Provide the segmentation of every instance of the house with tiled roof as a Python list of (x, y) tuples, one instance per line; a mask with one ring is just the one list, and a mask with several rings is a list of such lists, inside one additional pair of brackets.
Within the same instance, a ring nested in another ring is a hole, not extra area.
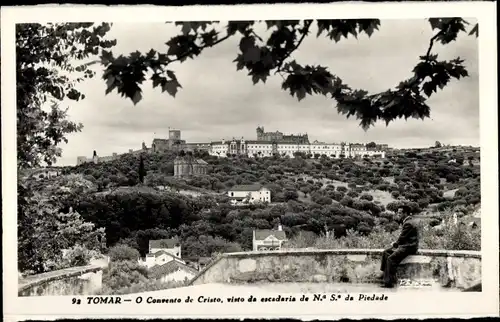
[(269, 230), (253, 230), (253, 251), (263, 251), (276, 250), (280, 250), (283, 244), (287, 239), (286, 234), (283, 230), (280, 224), (277, 229)]
[(156, 265), (150, 268), (148, 276), (153, 279), (159, 280), (163, 282), (173, 282), (171, 281), (179, 282), (186, 281), (190, 280), (195, 277), (199, 272), (195, 269), (190, 267), (184, 263), (176, 260), (173, 260), (161, 265)]
[(149, 252), (151, 253), (155, 253), (161, 250), (163, 250), (172, 254), (173, 255), (181, 258), (181, 246), (178, 238), (174, 236), (174, 238), (167, 239), (151, 240), (149, 242)]
[(139, 263), (144, 266), (150, 268), (156, 265), (161, 265), (169, 262), (175, 260), (184, 263), (181, 258), (181, 246), (179, 240), (177, 238), (173, 238), (169, 239), (149, 240), (149, 251), (146, 255), (144, 259), (139, 259)]
[(257, 184), (253, 184), (249, 185), (237, 185), (233, 187), (227, 191), (227, 195), (230, 199), (232, 204), (237, 205), (241, 205), (261, 202), (262, 203), (267, 202), (271, 202), (271, 191), (263, 185)]

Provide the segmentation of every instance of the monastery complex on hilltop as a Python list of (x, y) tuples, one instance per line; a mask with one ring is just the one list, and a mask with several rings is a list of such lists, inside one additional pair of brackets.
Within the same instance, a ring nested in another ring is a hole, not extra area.
[[(278, 131), (274, 132), (264, 132), (264, 127), (258, 127), (256, 130), (256, 140), (235, 139), (206, 143), (189, 143), (181, 139), (181, 130), (169, 130), (169, 135), (168, 139), (154, 138), (150, 148), (149, 149), (143, 141), (141, 150), (128, 150), (130, 154), (151, 153), (173, 151), (207, 151), (210, 155), (220, 157), (244, 156), (253, 157), (267, 157), (275, 155), (286, 156), (293, 158), (296, 153), (303, 153), (309, 155), (325, 155), (332, 158), (349, 157), (375, 157), (384, 158), (389, 145), (383, 144), (369, 147), (365, 144), (341, 143), (327, 143), (316, 141), (310, 142), (307, 134), (288, 135)], [(118, 157), (118, 153), (113, 153), (112, 156), (99, 157), (94, 150), (93, 158), (88, 158), (84, 156), (77, 157), (77, 165), (89, 162), (99, 163), (113, 160)]]
[(346, 157), (377, 157), (384, 158), (386, 146), (377, 146), (374, 148), (367, 148), (365, 144), (337, 143), (327, 143), (316, 141), (310, 142), (307, 134), (291, 135), (285, 135), (279, 131), (275, 132), (264, 132), (264, 127), (257, 127), (257, 140), (244, 140), (244, 138), (239, 139), (225, 140), (211, 143), (210, 155), (221, 157), (241, 155), (245, 155), (249, 157), (267, 157), (275, 155), (286, 156), (293, 158), (296, 152), (313, 155), (317, 154), (335, 158)]

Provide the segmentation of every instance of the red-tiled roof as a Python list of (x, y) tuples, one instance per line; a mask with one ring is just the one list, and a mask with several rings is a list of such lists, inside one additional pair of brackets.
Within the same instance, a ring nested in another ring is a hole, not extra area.
[(154, 253), (150, 253), (146, 255), (152, 255), (156, 257), (160, 256), (160, 255), (164, 254), (178, 260), (182, 261), (182, 259), (181, 258), (174, 255), (166, 251), (162, 250), (156, 252)]
[(196, 275), (198, 271), (190, 267), (175, 260), (174, 260), (161, 265), (156, 265), (152, 267), (149, 271), (149, 275), (153, 278), (161, 278), (161, 277), (175, 272), (179, 270), (183, 270), (186, 272)]

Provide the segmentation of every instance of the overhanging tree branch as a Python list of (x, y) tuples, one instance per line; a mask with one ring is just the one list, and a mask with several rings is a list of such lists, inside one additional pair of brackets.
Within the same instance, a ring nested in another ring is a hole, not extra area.
[[(207, 23), (199, 22), (183, 24), (183, 34), (173, 37), (169, 42), (168, 55), (163, 55), (162, 61), (155, 57), (155, 52), (149, 53), (145, 60), (138, 54), (133, 70), (142, 70), (142, 74), (122, 68), (119, 79), (115, 80), (113, 74), (104, 76), (108, 81), (108, 92), (117, 87), (120, 94), (130, 98), (135, 104), (141, 99), (139, 86), (144, 79), (143, 72), (148, 68), (158, 68), (174, 61), (182, 62), (189, 57), (193, 58), (201, 53), (203, 49), (214, 46), (238, 33), (243, 36), (239, 46), (240, 52), (234, 61), (238, 70), (246, 70), (254, 83), (265, 82), (272, 69), (283, 78), (282, 89), (301, 100), (308, 95), (319, 94), (333, 98), (337, 103), (337, 110), (348, 117), (353, 116), (361, 120), (360, 124), (365, 130), (379, 120), (384, 120), (387, 124), (398, 118), (422, 118), (429, 117), (430, 107), (426, 105), (426, 99), (439, 90), (444, 88), (452, 78), (459, 79), (468, 75), (461, 59), (438, 61), (437, 56), (431, 53), (437, 40), (445, 45), (457, 39), (457, 35), (464, 30), (466, 22), (460, 18), (430, 18), (431, 29), (440, 29), (430, 40), (425, 55), (420, 57), (420, 61), (413, 70), (413, 76), (393, 88), (383, 92), (371, 94), (364, 90), (352, 89), (324, 66), (304, 66), (295, 61), (285, 62), (301, 45), (308, 34), (313, 21), (309, 20), (265, 21), (268, 27), (277, 26), (268, 39), (264, 39), (265, 46), (255, 44), (256, 39), (263, 40), (255, 31), (255, 21), (239, 21), (229, 22), (226, 28), (228, 35), (219, 39), (211, 38), (217, 34), (214, 30), (207, 32), (206, 28), (198, 29)], [(380, 23), (379, 19), (344, 19), (342, 20), (316, 20), (318, 27), (317, 37), (324, 35), (336, 43), (351, 36), (356, 37), (363, 33), (369, 37), (379, 29)], [(173, 71), (166, 70), (166, 76), (153, 75), (153, 87), (160, 86), (174, 97), (179, 86)], [(198, 45), (195, 40), (203, 39), (203, 45)], [(123, 71), (129, 72), (124, 78)], [(166, 56), (176, 56), (173, 60)]]
[(305, 20), (304, 22), (304, 26), (302, 30), (302, 34), (301, 37), (292, 49), (287, 52), (284, 57), (277, 62), (275, 74), (283, 71), (281, 69), (285, 60), (290, 57), (290, 56), (294, 51), (298, 49), (301, 44), (309, 32), (310, 26), (312, 25), (313, 21), (314, 20)]

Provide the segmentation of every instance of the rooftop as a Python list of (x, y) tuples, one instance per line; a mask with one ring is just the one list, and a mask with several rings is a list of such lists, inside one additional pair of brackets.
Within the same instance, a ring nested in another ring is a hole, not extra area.
[(264, 186), (259, 184), (250, 184), (248, 185), (236, 185), (232, 187), (229, 191), (259, 191), (260, 189), (264, 188)]
[(184, 264), (174, 260), (161, 265), (156, 265), (151, 268), (149, 272), (150, 272), (150, 276), (154, 278), (159, 278), (165, 275), (173, 273), (179, 270), (183, 270), (189, 273), (196, 274), (198, 274), (198, 271)]
[(149, 248), (173, 248), (177, 246), (180, 246), (178, 238), (169, 238), (171, 239), (167, 239), (151, 240), (149, 242)]
[(286, 235), (284, 231), (280, 230), (255, 230), (255, 240), (263, 240), (269, 237), (269, 236), (273, 236), (280, 240), (286, 240)]
[(179, 257), (174, 255), (166, 251), (162, 250), (156, 252), (147, 254), (148, 255), (159, 256), (163, 254), (167, 255), (177, 260), (182, 261), (184, 261)]
[(184, 162), (194, 164), (207, 165), (208, 163), (202, 159), (196, 159), (192, 156), (187, 155), (185, 156), (177, 156), (174, 160), (174, 162)]

